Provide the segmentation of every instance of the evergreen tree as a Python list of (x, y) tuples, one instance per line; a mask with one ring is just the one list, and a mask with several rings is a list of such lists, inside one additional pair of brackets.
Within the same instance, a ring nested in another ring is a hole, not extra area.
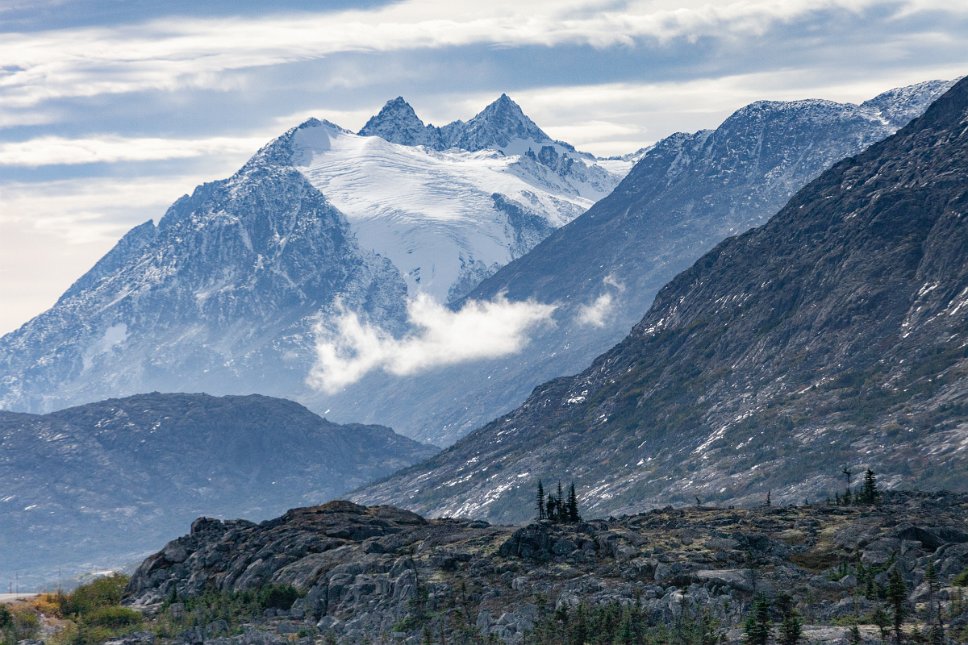
[(845, 492), (843, 499), (843, 505), (848, 506), (852, 505), (853, 500), (852, 499), (852, 494), (850, 489), (848, 488)]
[(929, 561), (926, 569), (925, 578), (929, 586), (928, 604), (929, 616), (929, 620), (932, 624), (928, 634), (928, 642), (934, 645), (935, 643), (943, 645), (944, 641), (944, 632), (942, 624), (942, 611), (938, 595), (940, 588), (940, 584), (935, 566), (933, 561)]
[(537, 519), (540, 521), (546, 518), (545, 495), (542, 482), (539, 479), (537, 490), (537, 505), (538, 515)]
[(874, 624), (878, 627), (882, 641), (886, 641), (889, 633), (890, 633), (891, 620), (880, 606), (875, 611), (872, 617)]
[(546, 518), (553, 522), (558, 522), (557, 512), (557, 508), (556, 501), (553, 495), (548, 495), (546, 503)]
[(902, 628), (905, 616), (905, 604), (907, 596), (907, 590), (903, 580), (896, 566), (890, 574), (887, 592), (887, 598), (893, 613), (893, 625), (896, 642), (901, 644), (902, 640)]
[(564, 496), (561, 483), (559, 479), (557, 487), (556, 508), (556, 517), (559, 522), (566, 521), (567, 517), (565, 511)]
[(864, 483), (862, 490), (858, 497), (858, 501), (867, 504), (876, 504), (878, 500), (879, 494), (877, 488), (876, 475), (869, 467), (865, 473)]
[(848, 631), (847, 640), (849, 645), (861, 645), (863, 639), (857, 624), (853, 624)]
[(568, 521), (577, 523), (581, 521), (578, 509), (577, 497), (574, 482), (572, 482), (570, 486), (567, 504), (567, 511)]
[(781, 622), (779, 628), (779, 635), (778, 639), (781, 645), (796, 645), (801, 642), (802, 634), (802, 622), (790, 596), (782, 593), (777, 599), (775, 604), (781, 615)]
[(763, 594), (758, 594), (755, 598), (749, 615), (744, 626), (744, 642), (747, 645), (767, 645), (770, 635), (770, 615), (769, 617), (770, 605), (769, 601)]

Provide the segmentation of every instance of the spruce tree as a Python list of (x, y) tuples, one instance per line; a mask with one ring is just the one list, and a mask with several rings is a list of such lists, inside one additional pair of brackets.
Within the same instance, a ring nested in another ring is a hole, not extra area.
[(538, 515), (537, 519), (540, 521), (546, 518), (545, 495), (542, 482), (539, 479), (537, 490), (537, 505)]
[(879, 494), (877, 488), (876, 475), (869, 467), (865, 473), (863, 488), (859, 497), (859, 501), (866, 504), (876, 504), (878, 500)]
[(567, 509), (568, 521), (577, 523), (581, 520), (578, 509), (577, 497), (574, 482), (572, 482), (570, 486), (567, 504)]
[(891, 620), (880, 606), (875, 611), (872, 617), (874, 624), (878, 627), (882, 641), (886, 641), (890, 632)]
[(777, 599), (775, 604), (781, 615), (781, 622), (779, 628), (779, 636), (778, 640), (781, 645), (798, 645), (802, 637), (802, 622), (796, 609), (793, 600), (789, 595), (781, 594)]
[(892, 618), (896, 642), (901, 644), (902, 634), (902, 628), (905, 616), (905, 604), (907, 596), (907, 590), (903, 580), (896, 566), (890, 574), (887, 592), (887, 598), (890, 604), (893, 614)]
[(770, 604), (767, 598), (763, 594), (758, 594), (755, 598), (749, 615), (744, 626), (744, 643), (747, 645), (767, 645), (770, 637), (770, 615), (769, 617)]
[(849, 645), (862, 645), (863, 639), (857, 624), (853, 624), (848, 631), (847, 637), (847, 641)]

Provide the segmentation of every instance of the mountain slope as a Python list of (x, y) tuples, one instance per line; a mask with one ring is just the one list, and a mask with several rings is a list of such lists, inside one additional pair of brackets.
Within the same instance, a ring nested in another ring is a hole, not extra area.
[(596, 515), (623, 512), (669, 501), (763, 499), (772, 488), (774, 500), (797, 501), (839, 489), (842, 465), (871, 465), (889, 485), (965, 488), (968, 454), (968, 180), (968, 79), (961, 81), (900, 133), (837, 165), (800, 191), (768, 224), (722, 243), (661, 290), (652, 308), (625, 339), (576, 377), (556, 379), (538, 388), (522, 407), (473, 433), (448, 450), (357, 495), (358, 500), (394, 502), (418, 510), (517, 520), (530, 514), (533, 479), (575, 478), (586, 491), (583, 505)]
[(893, 133), (943, 92), (951, 83), (934, 81), (886, 92), (860, 106), (819, 100), (754, 103), (735, 112), (717, 130), (668, 136), (648, 150), (617, 189), (571, 223), (554, 232), (526, 255), (513, 261), (476, 287), (466, 299), (488, 300), (505, 291), (511, 301), (532, 299), (558, 305), (553, 325), (536, 331), (524, 358), (517, 356), (420, 375), (403, 382), (370, 378), (367, 393), (379, 388), (387, 392), (374, 403), (360, 399), (356, 408), (369, 412), (368, 420), (392, 419), (394, 428), (444, 446), (527, 398), (534, 386), (557, 376), (579, 372), (601, 353), (621, 340), (642, 316), (661, 287), (723, 239), (764, 223), (801, 187), (836, 162)]
[(332, 424), (294, 402), (255, 395), (240, 397), (156, 393), (104, 401), (43, 415), (0, 412), (0, 481), (4, 482), (0, 505), (4, 528), (0, 533), (0, 569), (17, 569), (40, 579), (62, 567), (64, 574), (108, 557), (112, 564), (125, 564), (123, 559), (178, 534), (184, 524), (200, 514), (269, 517), (297, 504), (319, 503), (430, 455), (434, 450), (400, 436), (385, 427)]
[[(516, 155), (496, 150), (430, 150), (352, 134), (332, 124), (312, 119), (269, 143), (230, 178), (202, 185), (176, 202), (156, 225), (150, 221), (133, 229), (47, 311), (0, 339), (0, 409), (42, 412), (69, 405), (150, 390), (225, 393), (259, 392), (312, 401), (320, 412), (331, 408), (347, 422), (357, 418), (356, 403), (317, 394), (304, 383), (314, 363), (317, 327), (330, 325), (346, 309), (395, 336), (407, 331), (407, 300), (424, 292), (443, 302), (461, 295), (502, 265), (524, 253), (557, 227), (574, 218), (615, 185), (619, 177), (579, 160), (565, 165), (549, 151), (544, 162), (529, 149)], [(515, 126), (501, 141), (517, 134), (516, 120), (494, 121), (491, 112), (524, 115), (506, 96), (471, 132), (502, 138), (494, 123)]]

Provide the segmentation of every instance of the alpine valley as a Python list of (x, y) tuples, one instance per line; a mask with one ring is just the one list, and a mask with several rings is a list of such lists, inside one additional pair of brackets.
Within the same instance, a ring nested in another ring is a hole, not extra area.
[[(149, 630), (125, 636), (128, 644), (169, 643), (492, 643), (549, 644), (884, 643), (892, 634), (896, 642), (963, 643), (968, 637), (968, 520), (964, 473), (968, 471), (968, 234), (968, 84), (962, 79), (901, 131), (828, 169), (800, 190), (765, 224), (721, 242), (661, 289), (650, 309), (628, 336), (576, 376), (558, 378), (537, 388), (525, 404), (428, 459), (354, 493), (355, 500), (302, 507), (261, 523), (198, 518), (186, 534), (145, 559), (125, 585), (122, 611), (138, 610)], [(866, 469), (863, 486), (843, 492), (842, 474)], [(560, 477), (579, 482), (568, 494), (549, 485)]]

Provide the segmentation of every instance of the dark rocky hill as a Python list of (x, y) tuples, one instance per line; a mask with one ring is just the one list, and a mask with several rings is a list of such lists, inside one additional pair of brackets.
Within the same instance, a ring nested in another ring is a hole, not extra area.
[(523, 406), (475, 432), (431, 460), (358, 493), (356, 500), (398, 504), (421, 512), (516, 520), (526, 517), (532, 490), (520, 483), (538, 477), (576, 479), (586, 490), (583, 502), (596, 515), (637, 510), (670, 500), (760, 500), (772, 489), (775, 500), (800, 501), (837, 489), (842, 466), (872, 465), (893, 486), (967, 487), (968, 483), (968, 229), (968, 80), (961, 80), (919, 118), (888, 139), (838, 164), (805, 187), (766, 225), (721, 243), (660, 291), (652, 308), (629, 336), (576, 377), (556, 379), (537, 388)]
[(185, 523), (202, 513), (223, 516), (271, 517), (294, 505), (321, 502), (429, 456), (433, 449), (400, 436), (385, 427), (331, 424), (295, 402), (254, 395), (216, 398), (208, 395), (155, 393), (104, 401), (41, 415), (0, 412), (0, 570), (6, 575), (17, 570), (24, 585), (53, 578), (59, 568), (62, 574), (125, 564), (141, 557), (151, 547), (178, 534)]
[[(907, 630), (928, 631), (940, 602), (945, 633), (955, 643), (966, 633), (968, 606), (951, 585), (968, 566), (968, 496), (951, 494), (891, 493), (877, 506), (760, 507), (751, 509), (669, 508), (638, 515), (566, 525), (538, 523), (518, 528), (457, 519), (430, 520), (392, 507), (362, 507), (345, 501), (294, 510), (266, 523), (197, 519), (190, 532), (143, 562), (127, 586), (127, 602), (145, 609), (170, 631), (166, 642), (270, 643), (299, 642), (378, 643), (426, 641), (454, 643), (673, 642), (682, 643), (741, 642), (741, 627), (755, 593), (764, 593), (777, 608), (782, 594), (791, 595), (808, 643), (842, 643), (850, 621), (857, 621), (865, 643), (880, 643), (879, 629), (869, 622), (877, 610), (888, 611), (883, 595), (895, 570), (906, 585)], [(231, 623), (225, 619), (234, 594), (264, 590), (271, 585), (290, 585), (303, 595), (283, 608)], [(937, 586), (927, 583), (929, 566), (935, 570)]]

